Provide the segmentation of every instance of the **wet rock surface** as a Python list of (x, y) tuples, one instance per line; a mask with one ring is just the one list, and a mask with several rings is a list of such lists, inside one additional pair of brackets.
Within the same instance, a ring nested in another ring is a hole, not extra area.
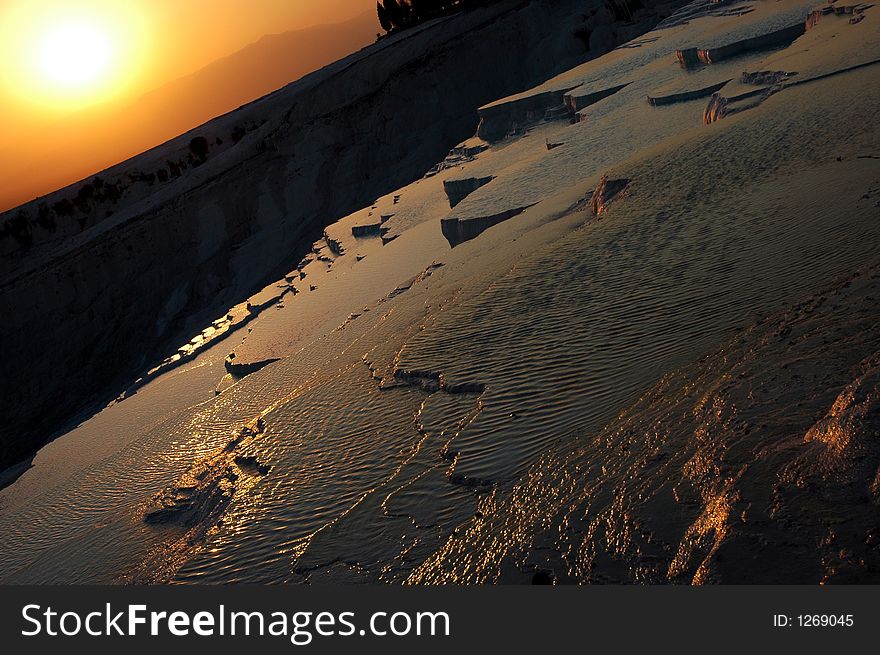
[[(861, 271), (788, 310), (755, 323), (695, 365), (669, 375), (600, 432), (572, 450), (544, 457), (506, 499), (487, 499), (480, 507), (482, 518), (447, 545), (447, 551), (412, 576), (418, 582), (483, 580), (527, 582), (536, 567), (562, 582), (599, 583), (743, 583), (863, 583), (880, 579), (880, 525), (875, 508), (880, 500), (880, 385), (880, 335), (869, 327), (876, 319), (880, 274), (876, 268)], [(511, 535), (510, 544), (483, 540), (487, 535)]]
[(156, 529), (175, 528), (154, 554), (129, 574), (131, 582), (143, 584), (161, 582), (180, 565), (181, 561), (202, 545), (209, 532), (221, 523), (224, 512), (237, 494), (245, 493), (270, 472), (271, 467), (261, 462), (256, 456), (241, 453), (266, 429), (262, 419), (256, 419), (247, 425), (218, 452), (194, 465), (174, 486), (161, 492), (148, 506), (143, 513), (143, 521)]

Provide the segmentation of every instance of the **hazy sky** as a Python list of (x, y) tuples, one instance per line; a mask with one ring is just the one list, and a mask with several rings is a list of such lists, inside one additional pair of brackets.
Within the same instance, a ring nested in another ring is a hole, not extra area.
[(340, 22), (368, 10), (375, 11), (375, 2), (371, 0), (132, 0), (149, 7), (164, 34), (156, 36), (168, 48), (158, 56), (157, 70), (189, 72), (201, 67), (215, 59), (236, 50), (266, 34), (277, 33), (317, 24)]

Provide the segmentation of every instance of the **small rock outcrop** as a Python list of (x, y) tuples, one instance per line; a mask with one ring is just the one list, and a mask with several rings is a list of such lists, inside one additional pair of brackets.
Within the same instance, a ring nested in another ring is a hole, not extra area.
[(502, 140), (518, 127), (539, 122), (544, 119), (548, 111), (564, 104), (564, 96), (573, 88), (546, 91), (526, 96), (521, 96), (485, 106), (479, 109), (480, 122), (477, 132), (478, 137), (490, 143)]
[(703, 124), (708, 125), (718, 121), (725, 117), (728, 113), (728, 100), (716, 92), (711, 97), (703, 113)]
[(760, 86), (772, 85), (781, 83), (798, 74), (796, 72), (778, 71), (757, 71), (755, 72), (743, 72), (740, 81), (744, 84)]
[(236, 361), (234, 353), (224, 360), (224, 366), (227, 372), (235, 378), (239, 379), (256, 372), (269, 365), (279, 360), (279, 358), (270, 358), (258, 361), (242, 362)]
[(606, 174), (602, 178), (591, 198), (590, 203), (590, 208), (593, 214), (600, 217), (607, 212), (610, 205), (626, 190), (630, 183), (630, 179), (612, 179)]
[(871, 4), (861, 3), (854, 5), (829, 5), (811, 11), (806, 20), (805, 25), (806, 30), (813, 29), (819, 22), (823, 16), (833, 14), (839, 16), (851, 16), (849, 23), (855, 24), (861, 21), (864, 17), (864, 11), (874, 5)]

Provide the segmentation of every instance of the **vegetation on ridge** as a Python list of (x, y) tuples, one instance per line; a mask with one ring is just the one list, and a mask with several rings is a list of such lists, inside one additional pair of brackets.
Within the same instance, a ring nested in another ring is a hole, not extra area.
[(408, 28), (428, 20), (464, 9), (468, 7), (487, 4), (487, 0), (383, 0), (377, 2), (377, 11), (380, 24), (386, 32)]

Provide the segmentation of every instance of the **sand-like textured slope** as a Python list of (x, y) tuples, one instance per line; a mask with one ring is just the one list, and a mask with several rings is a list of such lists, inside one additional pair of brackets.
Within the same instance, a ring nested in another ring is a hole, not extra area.
[[(383, 582), (768, 582), (877, 581), (876, 332), (880, 213), (880, 88), (872, 62), (880, 28), (872, 9), (809, 20), (812, 2), (694, 3), (652, 32), (534, 89), (483, 107), (482, 136), (465, 142), (425, 176), (330, 226), (305, 260), (251, 301), (267, 309), (219, 342), (205, 329), (191, 359), (164, 372), (38, 453), (32, 469), (0, 493), (0, 566), (6, 581)], [(727, 91), (727, 80), (761, 91), (705, 124), (706, 109)], [(693, 49), (736, 54), (686, 69), (678, 53)], [(790, 78), (753, 75), (782, 60)], [(660, 89), (688, 95), (655, 105)], [(796, 25), (781, 42), (762, 38)]]

